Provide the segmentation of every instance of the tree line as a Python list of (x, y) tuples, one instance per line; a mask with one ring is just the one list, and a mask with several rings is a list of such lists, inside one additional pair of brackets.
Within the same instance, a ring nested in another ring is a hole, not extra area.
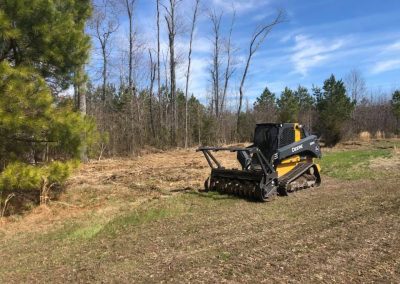
[[(373, 134), (379, 132), (390, 137), (399, 133), (399, 91), (394, 91), (392, 101), (386, 97), (368, 98), (366, 93), (361, 95), (359, 103), (347, 92), (348, 84), (332, 75), (323, 82), (322, 87), (315, 86), (310, 90), (303, 86), (299, 86), (293, 90), (287, 87), (278, 95), (272, 92), (266, 87), (252, 105), (248, 104), (240, 115), (239, 132), (236, 131), (236, 112), (232, 109), (227, 109), (217, 117), (215, 110), (211, 104), (203, 104), (193, 95), (188, 100), (188, 142), (190, 146), (234, 143), (251, 141), (255, 124), (266, 122), (298, 122), (302, 124), (311, 132), (316, 134), (322, 138), (328, 146), (333, 146), (341, 140), (355, 138), (360, 132), (367, 131)], [(150, 105), (150, 96), (147, 89), (138, 94), (139, 107), (132, 107), (134, 100), (112, 84), (107, 89), (107, 103), (104, 107), (100, 99), (101, 90), (92, 86), (88, 86), (88, 114), (106, 121), (103, 131), (108, 134), (103, 150), (108, 156), (129, 155), (147, 146), (165, 149), (171, 147), (172, 143), (168, 130), (163, 123), (167, 120), (167, 115), (161, 111), (164, 107), (157, 101), (153, 101), (154, 113), (156, 118), (154, 128), (164, 130), (154, 132), (152, 127)], [(179, 125), (176, 138), (181, 142), (178, 146), (185, 147), (185, 93), (177, 89), (177, 109)], [(140, 111), (143, 123), (135, 126), (131, 119), (136, 109)], [(168, 90), (163, 87), (163, 97), (169, 97)]]
[[(88, 114), (96, 118), (97, 124), (108, 143), (108, 147), (102, 147), (101, 152), (111, 155), (120, 154), (134, 154), (147, 145), (166, 148), (171, 147), (186, 147), (205, 142), (223, 141), (228, 142), (238, 138), (245, 100), (245, 84), (251, 67), (252, 59), (274, 28), (286, 20), (284, 11), (277, 11), (270, 21), (266, 21), (255, 27), (248, 40), (248, 46), (241, 47), (249, 50), (242, 67), (238, 66), (237, 51), (232, 35), (235, 28), (236, 13), (234, 7), (227, 15), (213, 7), (206, 9), (204, 0), (157, 0), (153, 2), (156, 16), (153, 23), (156, 28), (153, 42), (143, 42), (137, 31), (137, 20), (135, 14), (140, 1), (132, 0), (100, 0), (94, 2), (94, 11), (88, 26), (99, 59), (92, 67), (87, 86), (87, 94)], [(210, 90), (207, 103), (201, 103), (191, 91), (191, 80), (193, 48), (199, 16), (204, 16), (209, 23), (211, 51), (209, 69)], [(227, 101), (235, 96), (232, 92), (234, 73), (241, 79), (235, 116)], [(128, 48), (115, 45), (117, 35), (122, 36), (128, 40)], [(178, 85), (178, 70), (184, 70), (182, 76), (184, 82)], [(126, 32), (119, 23), (127, 20), (129, 26)], [(126, 133), (117, 133), (116, 124), (121, 125)], [(222, 25), (224, 20), (231, 23), (227, 29)], [(236, 121), (236, 126), (230, 125), (231, 120)], [(182, 49), (182, 41), (187, 47)], [(75, 98), (81, 95), (76, 91)], [(181, 44), (178, 50), (178, 39)]]
[[(285, 88), (280, 95), (272, 94), (267, 88), (253, 105), (249, 105), (245, 92), (245, 86), (253, 57), (275, 27), (285, 22), (285, 11), (277, 11), (272, 20), (255, 27), (253, 33), (248, 36), (248, 46), (237, 46), (232, 36), (235, 29), (236, 13), (234, 9), (227, 14), (212, 7), (204, 10), (201, 0), (185, 1), (191, 3), (193, 8), (185, 10), (185, 14), (189, 15), (186, 23), (182, 21), (182, 6), (184, 1), (175, 0), (155, 0), (156, 26), (155, 42), (142, 42), (134, 27), (137, 23), (134, 14), (140, 2), (133, 0), (128, 1), (104, 0), (96, 2), (94, 15), (90, 21), (90, 27), (94, 28), (94, 44), (100, 47), (101, 62), (94, 67), (100, 71), (101, 82), (97, 84), (91, 79), (87, 88), (88, 114), (95, 118), (105, 139), (101, 144), (101, 155), (129, 155), (137, 153), (145, 146), (151, 146), (159, 148), (186, 147), (202, 144), (231, 143), (251, 139), (251, 133), (256, 122), (286, 121), (299, 121), (312, 131), (322, 135), (329, 145), (333, 145), (343, 138), (347, 138), (362, 131), (396, 133), (398, 125), (389, 99), (379, 101), (367, 98), (366, 85), (361, 73), (356, 70), (351, 71), (343, 81), (330, 78), (323, 82), (323, 88), (313, 87), (310, 91), (300, 85), (296, 90)], [(191, 66), (196, 27), (200, 13), (207, 18), (211, 51), (209, 62), (209, 87), (206, 101), (199, 101), (190, 91)], [(121, 15), (129, 21), (129, 29), (126, 33), (129, 43), (129, 49), (121, 49), (112, 56), (114, 34), (118, 32)], [(187, 40), (187, 51), (178, 50), (176, 43), (178, 38)], [(364, 113), (379, 109), (379, 115), (369, 123)], [(184, 69), (184, 83), (178, 86), (177, 81), (177, 71), (180, 67)], [(241, 63), (237, 57), (239, 48), (248, 51)], [(167, 49), (160, 48), (162, 35), (167, 37)], [(236, 100), (237, 104), (229, 105), (229, 101)], [(110, 60), (122, 64), (110, 64)], [(232, 91), (234, 85), (238, 85), (238, 89)], [(143, 65), (148, 72), (143, 72)], [(336, 99), (336, 93), (340, 93)]]

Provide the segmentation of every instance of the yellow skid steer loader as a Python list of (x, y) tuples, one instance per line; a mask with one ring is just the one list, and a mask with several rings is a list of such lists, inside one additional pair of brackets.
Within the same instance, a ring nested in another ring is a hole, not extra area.
[[(320, 167), (314, 160), (321, 157), (321, 153), (317, 137), (308, 133), (302, 126), (296, 123), (285, 123), (281, 124), (269, 123), (263, 124), (257, 124), (252, 145), (246, 148), (234, 147), (201, 147), (196, 150), (203, 153), (211, 168), (211, 174), (205, 183), (205, 191), (217, 191), (224, 194), (231, 194), (255, 200), (264, 201), (277, 194), (282, 195), (309, 187), (319, 186), (321, 182)], [(211, 152), (226, 151), (237, 152), (237, 157), (242, 169), (225, 169)]]

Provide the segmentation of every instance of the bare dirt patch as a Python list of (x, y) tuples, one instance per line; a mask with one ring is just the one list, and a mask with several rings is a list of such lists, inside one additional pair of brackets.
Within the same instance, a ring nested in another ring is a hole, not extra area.
[(400, 173), (400, 148), (394, 147), (392, 151), (392, 153), (391, 157), (385, 158), (377, 158), (370, 161), (369, 167), (372, 169), (380, 171), (388, 171), (391, 173)]

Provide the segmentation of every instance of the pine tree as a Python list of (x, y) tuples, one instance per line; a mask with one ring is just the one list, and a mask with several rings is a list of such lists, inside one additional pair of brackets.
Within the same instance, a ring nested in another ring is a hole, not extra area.
[(314, 97), (310, 95), (307, 88), (303, 87), (299, 85), (297, 89), (294, 93), (294, 95), (298, 101), (299, 105), (299, 112), (297, 121), (307, 126), (307, 127), (310, 131), (312, 127), (312, 114), (314, 107), (315, 101)]
[(299, 107), (301, 111), (306, 111), (312, 108), (315, 102), (314, 98), (312, 97), (308, 91), (308, 89), (299, 85), (297, 89), (294, 93), (294, 95), (298, 101), (299, 103)]
[(400, 115), (400, 90), (397, 90), (393, 93), (391, 102), (393, 113), (395, 116), (397, 120), (397, 131), (400, 131), (399, 127)]
[(263, 92), (260, 96), (256, 98), (256, 102), (254, 102), (254, 106), (255, 110), (257, 108), (261, 110), (262, 109), (265, 107), (271, 106), (275, 106), (276, 101), (275, 94), (273, 93), (266, 87)]
[(344, 124), (350, 117), (355, 105), (355, 103), (347, 96), (344, 84), (342, 80), (337, 81), (334, 75), (332, 75), (324, 82), (323, 91), (316, 94), (317, 101), (316, 106), (318, 114), (318, 120), (317, 127), (319, 132), (324, 138), (327, 146), (332, 146), (339, 142), (342, 137), (341, 136), (342, 128)]
[(297, 122), (300, 109), (300, 104), (298, 99), (295, 95), (295, 94), (290, 88), (286, 87), (282, 93), (281, 96), (277, 101), (280, 122), (286, 123), (287, 122)]
[[(43, 196), (50, 188), (52, 183), (64, 181), (70, 170), (70, 163), (65, 161), (79, 158), (83, 148), (92, 143), (96, 138), (96, 128), (93, 120), (73, 111), (72, 99), (64, 99), (60, 97), (55, 100), (52, 94), (64, 89), (75, 83), (82, 84), (84, 76), (81, 71), (88, 57), (90, 47), (89, 38), (84, 31), (86, 21), (90, 15), (91, 7), (90, 0), (59, 0), (2, 0), (0, 4), (0, 159), (0, 194), (3, 190), (28, 189), (41, 189)], [(81, 72), (79, 78), (79, 82), (75, 82), (77, 72)], [(47, 163), (54, 158), (64, 160)]]
[(90, 49), (90, 37), (84, 33), (85, 24), (91, 13), (91, 0), (65, 0), (61, 1), (55, 0), (2, 0), (0, 4), (0, 62), (7, 61), (16, 66), (34, 67), (37, 71), (50, 85), (54, 91), (59, 91), (68, 87), (73, 81), (75, 72), (86, 63)]
[(276, 97), (274, 93), (273, 93), (266, 87), (263, 92), (260, 96), (256, 98), (256, 100), (253, 105), (257, 120), (260, 122), (273, 122), (274, 119), (275, 121), (276, 111)]
[(0, 161), (4, 164), (18, 160), (28, 162), (43, 162), (43, 159), (36, 155), (44, 156), (45, 146), (47, 146), (66, 158), (79, 158), (79, 149), (82, 144), (80, 133), (85, 133), (94, 127), (89, 118), (84, 118), (78, 113), (72, 111), (72, 104), (64, 102), (56, 106), (50, 91), (44, 80), (37, 74), (29, 68), (13, 67), (4, 62), (0, 64), (0, 73), (2, 77), (0, 84), (0, 134)]

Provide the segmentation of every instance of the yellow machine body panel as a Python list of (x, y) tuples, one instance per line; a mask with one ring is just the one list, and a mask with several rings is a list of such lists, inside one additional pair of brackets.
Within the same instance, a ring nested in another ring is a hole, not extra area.
[[(307, 161), (303, 159), (302, 161), (300, 158), (301, 157), (297, 155), (286, 159), (276, 166), (276, 170), (278, 174), (278, 178), (282, 177), (283, 176), (293, 170), (298, 164)], [(313, 162), (316, 167), (317, 167), (318, 171), (319, 173), (321, 169), (321, 168), (319, 164), (315, 163), (315, 159), (312, 159)]]
[[(296, 165), (300, 162), (300, 156), (296, 155), (281, 161), (281, 162), (278, 166), (277, 164), (276, 170), (278, 173), (278, 177), (280, 177), (286, 174), (292, 170), (293, 170)], [(299, 124), (295, 123), (294, 125), (295, 135), (295, 142), (297, 142), (301, 140), (301, 134)]]
[(299, 125), (300, 124), (295, 123), (297, 124), (294, 124), (295, 136), (295, 142), (297, 142), (301, 140), (301, 129)]
[[(278, 174), (278, 178), (283, 176), (293, 170), (299, 163), (303, 162), (305, 161), (301, 159), (299, 155), (295, 155), (283, 160), (276, 166), (276, 170)], [(294, 124), (295, 136), (295, 142), (297, 142), (301, 140), (301, 127), (296, 123)], [(313, 163), (317, 166), (318, 171), (320, 171), (320, 165), (315, 163), (314, 159), (312, 159)]]
[(284, 160), (278, 165), (277, 164), (276, 170), (278, 173), (278, 178), (286, 174), (292, 170), (300, 161), (300, 156), (296, 155), (297, 156), (293, 156)]

